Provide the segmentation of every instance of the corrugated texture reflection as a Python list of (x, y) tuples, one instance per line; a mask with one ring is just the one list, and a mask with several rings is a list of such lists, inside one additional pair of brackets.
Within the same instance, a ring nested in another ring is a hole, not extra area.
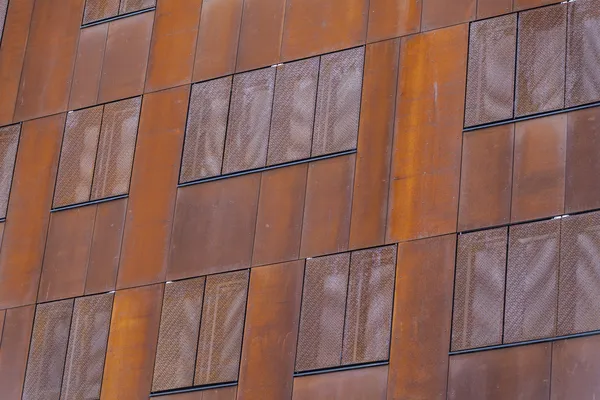
[(242, 339), (247, 296), (249, 271), (245, 270), (226, 274), (213, 275), (207, 277), (205, 296), (202, 312), (202, 320), (199, 339), (194, 384), (199, 385), (234, 381), (238, 380)]
[(232, 77), (221, 78), (193, 85), (191, 95), (186, 129), (185, 140), (180, 178), (181, 183), (192, 181), (198, 179), (219, 175), (221, 171), (229, 105)]
[(350, 261), (350, 252), (334, 255), (310, 259), (306, 261), (300, 320), (300, 324), (295, 366), (295, 371), (300, 371), (339, 366), (341, 360), (343, 337), (344, 318)]
[(470, 33), (465, 118), (465, 126), (477, 125), (494, 121), (512, 118), (513, 114), (514, 88), (516, 45), (517, 14), (511, 14), (505, 16), (472, 23)]
[(73, 299), (56, 302), (41, 304), (37, 306), (32, 336), (22, 399), (27, 400), (59, 400), (64, 366), (67, 349), (73, 306)]
[(506, 289), (504, 340), (505, 343), (555, 336), (556, 331), (557, 292), (558, 279), (560, 220), (550, 220), (541, 222), (512, 226), (509, 231), (509, 244)]
[(233, 81), (233, 89), (230, 108), (223, 168), (223, 173), (228, 173), (261, 167), (265, 166), (266, 160), (275, 78), (275, 68), (267, 68), (251, 72), (235, 75)]
[(103, 294), (102, 295), (83, 297), (76, 299), (74, 308), (61, 393), (61, 400), (99, 399), (110, 323), (113, 300), (113, 293)]
[(86, 0), (86, 2), (83, 20), (84, 24), (92, 22), (98, 20), (115, 16), (118, 14), (120, 0)]
[(0, 218), (6, 217), (7, 208), (10, 192), (15, 164), (17, 150), (21, 125), (19, 124), (1, 128), (0, 129)]
[(505, 276), (507, 253), (507, 244), (508, 236), (507, 227), (460, 235), (458, 239), (453, 314), (451, 351), (480, 347), (502, 343), (504, 306)]
[(357, 48), (330, 54), (321, 57), (314, 132), (311, 155), (317, 156), (356, 148), (358, 131), (364, 60), (364, 47)]
[(108, 104), (105, 107), (93, 181), (91, 199), (94, 200), (128, 193), (136, 141), (141, 102), (141, 97), (130, 99)]
[(519, 32), (517, 58), (516, 110), (515, 117), (563, 108), (564, 104), (566, 28), (566, 3), (554, 6), (546, 7), (524, 12), (519, 15)]
[(119, 14), (123, 14), (136, 11), (141, 10), (155, 6), (156, 6), (156, 0), (121, 0), (120, 9)]
[(597, 0), (580, 0), (568, 3), (567, 61), (566, 90), (565, 106), (569, 107), (600, 100), (600, 71), (598, 67), (600, 60), (600, 8)]
[(600, 329), (600, 293), (598, 289), (600, 285), (600, 212), (595, 212), (569, 217), (562, 220), (561, 231), (560, 266), (558, 300), (558, 312), (557, 335), (563, 335)]
[(161, 316), (160, 327), (152, 387), (152, 391), (157, 391), (192, 386), (193, 382), (194, 369), (204, 290), (205, 277), (166, 284)]
[(68, 113), (64, 133), (53, 204), (53, 208), (67, 205), (85, 202), (89, 200), (100, 132), (104, 106), (100, 106)]
[(267, 165), (272, 165), (310, 157), (318, 77), (319, 73), (319, 56), (309, 59), (282, 65), (277, 68), (273, 109), (268, 150)]
[(396, 245), (353, 252), (351, 258), (350, 274), (346, 312), (342, 359), (342, 364), (350, 364), (384, 360), (388, 359), (389, 353), (396, 258)]

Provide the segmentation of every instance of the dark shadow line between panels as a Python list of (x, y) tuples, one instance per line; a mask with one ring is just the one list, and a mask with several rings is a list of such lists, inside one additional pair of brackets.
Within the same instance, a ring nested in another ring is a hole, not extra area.
[(156, 6), (124, 14), (105, 18), (84, 24), (80, 25), (80, 29), (82, 29), (114, 21), (134, 16), (154, 11), (156, 10)]
[(295, 372), (293, 376), (296, 377), (310, 376), (315, 375), (328, 373), (348, 371), (352, 370), (361, 369), (380, 366), (389, 365), (389, 359), (384, 361), (369, 362), (363, 363), (337, 367), (329, 368), (325, 368), (313, 370), (299, 372)]
[(193, 185), (203, 183), (221, 180), (229, 178), (252, 174), (255, 173), (268, 171), (285, 167), (308, 163), (328, 159), (357, 153), (356, 149), (349, 150), (331, 154), (294, 161), (275, 165), (263, 167), (221, 175), (192, 181), (179, 184), (178, 187), (184, 187)]
[(92, 205), (99, 204), (115, 200), (117, 200), (129, 197), (129, 193), (100, 199), (64, 206), (55, 208), (50, 211), (52, 213), (60, 211), (72, 209)]
[(201, 386), (189, 387), (186, 388), (172, 389), (162, 391), (158, 391), (150, 394), (150, 397), (158, 397), (168, 395), (187, 393), (207, 390), (214, 389), (236, 386), (238, 384), (237, 380), (232, 382), (220, 383)]
[(591, 336), (596, 336), (600, 334), (600, 330), (594, 330), (596, 331), (591, 331), (558, 336), (531, 340), (511, 343), (499, 344), (490, 346), (467, 349), (450, 352), (448, 353), (450, 356), (480, 352), (485, 351), (509, 348), (518, 347), (528, 345), (553, 342), (562, 340), (579, 338)]

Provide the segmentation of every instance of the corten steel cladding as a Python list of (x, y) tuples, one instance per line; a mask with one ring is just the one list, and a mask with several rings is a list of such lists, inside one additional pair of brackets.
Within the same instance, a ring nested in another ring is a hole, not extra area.
[(343, 365), (385, 360), (389, 359), (389, 354), (396, 259), (396, 245), (352, 252), (346, 311), (342, 358)]
[(553, 343), (552, 354), (552, 378), (551, 382), (552, 388), (550, 400), (577, 399), (592, 399), (597, 398), (600, 393), (600, 380), (597, 379), (600, 372), (600, 335), (567, 340), (561, 340)]
[(21, 125), (19, 124), (1, 128), (0, 129), (0, 218), (6, 217), (7, 208), (15, 163), (17, 149), (21, 127)]
[(152, 391), (159, 391), (184, 387), (192, 386), (193, 382), (194, 370), (204, 291), (205, 277), (181, 281), (166, 284), (161, 315), (161, 320), (152, 387)]
[(299, 331), (295, 370), (300, 371), (339, 366), (341, 361), (344, 325), (350, 258), (350, 252), (340, 254), (310, 259), (306, 260)]
[(86, 0), (83, 21), (84, 24), (107, 18), (117, 16), (119, 9), (120, 0)]
[(265, 167), (266, 160), (275, 78), (275, 67), (262, 69), (234, 76), (224, 156), (223, 169), (224, 174), (261, 167)]
[(215, 383), (236, 381), (238, 377), (248, 288), (249, 270), (245, 270), (224, 274), (207, 276), (204, 302), (202, 310), (202, 320), (199, 336), (194, 385), (202, 385)]
[(105, 105), (101, 132), (99, 141), (93, 182), (91, 199), (94, 200), (128, 193), (138, 128), (141, 103), (141, 97), (134, 98)]
[(505, 278), (508, 232), (507, 227), (489, 230), (464, 234), (458, 237), (456, 272), (455, 279), (451, 350), (453, 351), (502, 343), (504, 304)]
[(68, 114), (63, 139), (53, 204), (53, 208), (89, 201), (93, 177), (104, 106), (98, 106), (92, 108), (76, 111)]
[(286, 64), (277, 67), (273, 108), (268, 149), (267, 166), (306, 158), (310, 158), (315, 112), (315, 105), (319, 72), (319, 57), (314, 57), (309, 59)]
[(110, 293), (100, 295), (77, 298), (75, 302), (70, 332), (60, 400), (98, 399), (100, 397), (102, 376), (107, 345), (113, 300), (114, 295)]
[(513, 118), (515, 65), (517, 28), (517, 13), (472, 23), (469, 41), (468, 71), (465, 116), (465, 126), (472, 126), (500, 120)]
[(504, 326), (504, 342), (509, 343), (555, 336), (556, 330), (557, 297), (558, 281), (559, 251), (560, 219), (513, 226), (509, 229), (509, 243), (506, 288), (505, 319)]
[(568, 4), (567, 50), (566, 79), (566, 91), (565, 106), (570, 107), (600, 100), (600, 72), (597, 67), (600, 56), (600, 8), (596, 0), (579, 0)]
[(317, 156), (356, 148), (357, 141), (364, 59), (364, 47), (352, 49), (321, 56), (314, 131), (311, 156)]
[(156, 0), (121, 0), (120, 8), (119, 10), (119, 14), (123, 14), (137, 11), (156, 6)]
[(566, 14), (567, 4), (560, 4), (520, 13), (518, 27), (519, 34), (517, 52), (516, 104), (515, 117), (564, 108), (566, 28), (567, 18)]
[(560, 267), (559, 280), (557, 336), (600, 329), (600, 293), (597, 289), (600, 285), (600, 256), (598, 252), (600, 248), (600, 211), (561, 219)]
[(220, 175), (223, 158), (223, 151), (225, 139), (232, 81), (232, 76), (200, 83), (192, 86), (185, 137), (181, 171), (180, 176), (180, 183), (183, 183), (203, 178)]
[(41, 304), (37, 306), (32, 336), (22, 400), (59, 400), (68, 342), (73, 306), (73, 299)]

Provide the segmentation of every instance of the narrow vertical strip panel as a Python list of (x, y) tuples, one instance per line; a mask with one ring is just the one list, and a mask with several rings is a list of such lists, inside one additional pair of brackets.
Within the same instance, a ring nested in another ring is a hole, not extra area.
[(295, 371), (313, 370), (339, 366), (341, 361), (344, 329), (344, 322), (350, 261), (350, 252), (309, 259), (306, 262), (298, 339), (298, 345), (296, 353)]
[(300, 257), (308, 257), (339, 252), (347, 250), (349, 238), (354, 171), (356, 155), (352, 154), (310, 163), (308, 167), (308, 172), (301, 245), (300, 250)]
[(598, 250), (600, 246), (600, 212), (595, 212), (569, 217), (561, 220), (560, 263), (558, 298), (558, 310), (557, 335), (564, 335), (600, 329), (600, 295), (596, 289), (600, 278), (600, 271)]
[(65, 369), (62, 382), (61, 400), (96, 399), (100, 397), (102, 379), (113, 301), (113, 293), (77, 298), (75, 302), (67, 352)]
[(298, 326), (302, 292), (304, 260), (256, 268), (251, 271), (239, 380), (237, 400), (290, 399), (292, 392), (295, 351), (297, 342)]
[(192, 386), (193, 382), (195, 360), (201, 316), (205, 281), (205, 277), (195, 279), (166, 283), (162, 307), (160, 327), (153, 376), (152, 391), (159, 391)]
[(509, 239), (504, 326), (504, 343), (523, 341), (555, 336), (556, 332), (560, 231), (560, 220), (551, 220), (527, 224), (512, 226), (509, 231)]
[(3, 29), (5, 24), (8, 7), (9, 0), (0, 0), (0, 44), (1, 42), (3, 33)]
[(350, 248), (355, 249), (384, 244), (389, 184), (398, 69), (400, 40), (398, 39), (367, 45), (366, 49), (363, 86), (358, 137), (358, 153), (356, 163), (350, 236)]
[(167, 279), (171, 280), (230, 271), (247, 268), (251, 265), (254, 237), (256, 226), (257, 210), (261, 175), (257, 173), (179, 188), (177, 194), (177, 203), (174, 218)]
[(502, 343), (504, 307), (505, 279), (508, 233), (507, 227), (465, 234), (458, 236), (456, 271), (454, 289), (454, 296), (451, 351), (455, 351), (464, 349), (488, 346)]
[(246, 170), (265, 166), (266, 162), (275, 79), (275, 68), (267, 68), (234, 76), (227, 132), (223, 165), (223, 174)]
[(448, 400), (477, 399), (495, 400), (512, 399), (549, 399), (552, 357), (552, 344), (543, 343), (532, 345), (459, 355), (450, 357), (448, 392)]
[(145, 95), (141, 111), (140, 124), (132, 175), (118, 277), (117, 287), (122, 288), (163, 281), (166, 273), (169, 247), (176, 197), (176, 189), (180, 164), (189, 94), (189, 85)]
[(273, 165), (311, 157), (310, 156), (311, 146), (315, 113), (315, 106), (319, 68), (319, 57), (307, 59), (282, 65), (277, 67), (274, 99), (267, 158), (267, 165)]
[(285, 5), (287, 0), (245, 0), (243, 6), (242, 18), (240, 31), (239, 44), (237, 52), (236, 71), (245, 71), (266, 66), (277, 64), (280, 59), (280, 52), (283, 32)]
[(58, 207), (90, 201), (90, 194), (95, 165), (98, 142), (102, 122), (103, 106), (90, 108), (68, 113), (64, 132), (53, 203), (53, 207)]
[(193, 76), (193, 83), (234, 73), (235, 68), (243, 5), (243, 0), (203, 0), (195, 56)]
[(68, 104), (76, 55), (82, 17), (85, 0), (63, 0), (61, 6), (57, 7), (54, 1), (36, 1), (31, 20), (26, 52), (21, 76), (19, 92), (14, 117), (15, 121), (22, 121), (54, 114), (66, 111)]
[(0, 128), (0, 218), (5, 218), (7, 211), (9, 197), (12, 183), (19, 137), (21, 129), (21, 124)]
[(0, 386), (3, 400), (22, 400), (22, 393), (26, 370), (35, 311), (35, 306), (29, 306), (10, 309), (6, 311), (0, 349)]
[(504, 16), (471, 23), (469, 45), (468, 70), (465, 117), (465, 126), (472, 126), (512, 118), (514, 105), (514, 90), (517, 31), (517, 13)]
[(8, 308), (35, 303), (42, 263), (54, 186), (57, 170), (62, 134), (65, 122), (64, 113), (23, 123), (7, 215), (7, 220), (0, 255), (0, 308)]
[(152, 374), (159, 330), (161, 306), (163, 295), (163, 283), (131, 289), (118, 291), (115, 295), (104, 371), (100, 400), (114, 400), (147, 399), (150, 393), (152, 382)]
[(421, 26), (421, 31), (428, 31), (440, 28), (472, 21), (476, 16), (477, 0), (461, 0), (449, 2), (445, 0), (423, 0), (423, 4)]
[(421, 23), (422, 0), (370, 0), (369, 5), (369, 14), (367, 38), (367, 43), (372, 43), (383, 40), (400, 37), (419, 32)]
[(8, 9), (2, 36), (2, 42), (0, 46), (0, 87), (3, 87), (0, 91), (0, 125), (6, 125), (12, 122), (16, 105), (21, 75), (29, 33), (30, 24), (35, 0), (24, 0), (20, 1), (10, 1), (8, 5)]
[(4, 326), (6, 311), (7, 310), (0, 310), (0, 347), (2, 343), (2, 334)]
[(183, 154), (180, 176), (180, 182), (184, 183), (204, 178), (220, 175), (222, 164), (232, 81), (232, 76), (204, 82), (192, 86), (187, 121)]
[(448, 350), (450, 346), (450, 337), (452, 306), (452, 286), (454, 275), (454, 260), (456, 241), (456, 235), (448, 235), (399, 244), (394, 302), (394, 310), (388, 381), (388, 399), (446, 399), (446, 393), (448, 366)]
[(352, 252), (346, 309), (343, 350), (342, 355), (342, 364), (345, 365), (387, 360), (389, 355), (394, 289), (394, 279), (396, 267), (396, 245)]
[(567, 3), (524, 12), (519, 15), (517, 58), (516, 92), (515, 117), (563, 108), (565, 103), (565, 65), (567, 10)]
[(70, 299), (51, 303), (39, 304), (36, 310), (26, 375), (22, 400), (28, 400), (46, 399), (51, 400), (59, 400), (67, 350), (74, 300)]
[(565, 106), (570, 107), (600, 100), (600, 75), (595, 67), (600, 56), (600, 9), (594, 0), (580, 0), (568, 4), (567, 52), (566, 79), (566, 91)]
[(468, 34), (468, 24), (448, 28), (404, 38), (401, 43), (391, 178), (388, 208), (386, 242), (395, 242), (450, 233), (456, 231), (460, 170), (461, 148), (465, 93)]
[(51, 214), (49, 230), (45, 249), (37, 301), (43, 302), (80, 296), (84, 293), (85, 283), (97, 206), (92, 205), (55, 212)]
[(125, 14), (145, 9), (156, 6), (156, 0), (121, 0), (121, 2), (119, 10), (119, 14)]
[(510, 222), (513, 170), (514, 134), (514, 124), (508, 124), (464, 133), (463, 141), (458, 224), (458, 231), (470, 230), (484, 227), (505, 224)]
[(120, 0), (86, 0), (86, 3), (84, 12), (83, 23), (85, 24), (93, 22), (99, 20), (116, 16), (118, 14), (119, 8)]
[(598, 397), (600, 394), (600, 382), (597, 378), (600, 373), (600, 336), (594, 335), (595, 336), (572, 339), (558, 341), (553, 344), (552, 358), (551, 393), (550, 400), (575, 399), (582, 399)]
[(102, 119), (102, 130), (98, 144), (98, 149), (91, 193), (91, 199), (94, 200), (128, 193), (137, 135), (141, 103), (141, 97), (130, 99), (108, 104), (104, 108), (104, 115)]
[(208, 276), (206, 280), (206, 286), (198, 346), (194, 381), (194, 385), (202, 385), (236, 381), (238, 377), (247, 298), (249, 270)]
[(567, 115), (555, 115), (516, 123), (515, 134), (511, 218), (511, 222), (517, 222), (547, 217), (562, 214), (564, 210), (565, 188), (567, 129)]
[(102, 65), (106, 47), (109, 23), (98, 24), (81, 30), (78, 47), (69, 102), (69, 109), (71, 110), (95, 105), (97, 102), (102, 71)]
[(159, 0), (157, 5), (154, 29), (153, 29), (145, 88), (146, 92), (164, 89), (190, 83), (193, 69), (194, 57), (202, 4), (203, 0)]
[(358, 131), (364, 60), (364, 46), (353, 49), (321, 56), (315, 120), (311, 156), (317, 156), (356, 148)]
[(98, 204), (95, 220), (85, 284), (85, 295), (110, 291), (115, 290), (122, 241), (125, 217), (127, 206), (127, 199), (121, 199), (117, 200)]

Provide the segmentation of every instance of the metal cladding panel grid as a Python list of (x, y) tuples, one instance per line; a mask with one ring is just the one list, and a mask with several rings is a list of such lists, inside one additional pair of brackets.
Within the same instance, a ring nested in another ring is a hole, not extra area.
[(506, 294), (504, 338), (505, 343), (515, 342), (555, 336), (556, 330), (557, 297), (559, 257), (560, 225), (560, 219), (514, 226), (509, 229), (509, 244), (506, 289)]
[(21, 126), (20, 124), (1, 128), (0, 129), (0, 218), (6, 217), (7, 207), (9, 199), (12, 181)]
[(385, 360), (389, 359), (389, 352), (391, 329), (396, 260), (396, 245), (352, 252), (346, 311), (342, 357), (342, 364), (345, 365)]
[(181, 183), (189, 182), (195, 180), (219, 175), (221, 171), (230, 97), (232, 76), (209, 81), (193, 85), (191, 94), (180, 178)]
[(600, 71), (598, 67), (600, 60), (600, 8), (597, 0), (579, 0), (568, 3), (567, 59), (566, 88), (566, 97), (565, 102), (566, 108), (592, 102), (600, 99)]
[(516, 102), (515, 117), (564, 108), (565, 71), (565, 67), (567, 8), (566, 3), (519, 13), (519, 34), (517, 52)]
[(306, 262), (299, 331), (295, 367), (295, 371), (302, 371), (339, 366), (341, 362), (343, 338), (344, 316), (346, 304), (350, 259), (350, 252), (334, 255), (310, 259)]
[(319, 72), (319, 57), (314, 57), (309, 59), (282, 65), (277, 68), (273, 110), (267, 160), (267, 166), (306, 158), (310, 157), (315, 110), (315, 105)]
[(363, 74), (364, 56), (364, 47), (352, 49), (325, 55), (321, 57), (314, 132), (311, 155), (317, 156), (356, 148), (357, 142)]
[(517, 13), (500, 17), (471, 23), (469, 44), (468, 73), (466, 99), (465, 126), (472, 126), (510, 118), (513, 118), (515, 68), (517, 25)]
[(239, 373), (241, 349), (248, 288), (249, 270), (244, 270), (230, 273), (208, 276), (206, 280), (206, 285), (199, 339), (194, 381), (194, 385), (202, 385), (236, 381)]
[(94, 200), (128, 193), (135, 149), (141, 104), (141, 96), (131, 99), (110, 103), (105, 106), (95, 168), (91, 195), (91, 199)]
[(600, 212), (595, 212), (561, 219), (561, 245), (558, 302), (558, 316), (557, 335), (564, 335), (600, 329), (600, 271)]
[(508, 232), (507, 227), (459, 235), (457, 245), (457, 256), (453, 313), (451, 350), (454, 351), (498, 344), (502, 342), (504, 306), (505, 280)]
[(110, 324), (113, 299), (114, 295), (110, 293), (100, 295), (84, 297), (76, 299), (74, 308), (62, 387), (60, 400), (96, 399), (100, 398), (101, 385)]
[(267, 68), (234, 76), (227, 133), (225, 143), (225, 151), (223, 169), (224, 174), (256, 168), (265, 167), (267, 152), (275, 78), (275, 68)]
[(89, 201), (99, 139), (104, 106), (95, 107), (72, 112), (68, 114), (64, 133), (54, 196), (53, 207), (57, 207)]
[(83, 22), (85, 24), (93, 22), (99, 20), (107, 18), (117, 16), (119, 9), (120, 0), (86, 0)]
[(49, 303), (39, 304), (36, 311), (23, 392), (22, 400), (59, 400), (68, 342), (73, 306), (73, 299)]
[(194, 370), (204, 291), (205, 277), (170, 283), (166, 284), (161, 316), (159, 335), (152, 387), (152, 391), (159, 391), (191, 386), (193, 385)]
[(121, 0), (120, 9), (119, 14), (123, 14), (137, 11), (156, 6), (156, 0)]

